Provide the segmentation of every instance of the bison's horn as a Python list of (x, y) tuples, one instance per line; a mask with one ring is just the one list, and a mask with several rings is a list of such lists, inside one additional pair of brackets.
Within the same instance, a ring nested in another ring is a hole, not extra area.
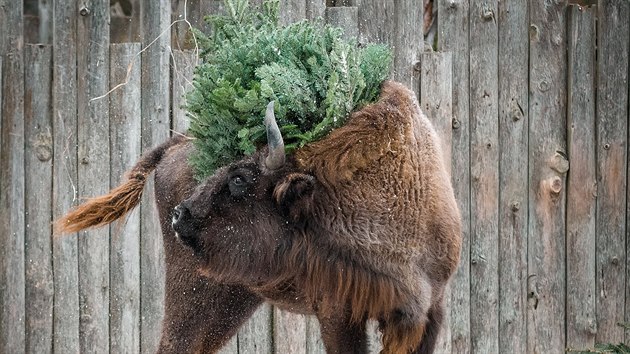
[(266, 167), (272, 170), (278, 169), (284, 165), (285, 159), (285, 152), (283, 139), (275, 118), (274, 109), (274, 101), (272, 101), (267, 105), (264, 123), (266, 127), (269, 153), (265, 161)]

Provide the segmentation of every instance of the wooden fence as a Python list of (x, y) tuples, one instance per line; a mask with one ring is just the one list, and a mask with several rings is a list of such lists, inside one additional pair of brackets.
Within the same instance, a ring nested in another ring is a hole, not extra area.
[[(562, 353), (567, 348), (586, 348), (600, 342), (630, 342), (630, 332), (617, 324), (630, 321), (630, 246), (627, 223), (630, 210), (628, 180), (630, 4), (627, 0), (600, 0), (595, 6), (584, 8), (561, 1), (437, 0), (371, 0), (305, 1), (281, 0), (283, 22), (322, 16), (361, 40), (382, 41), (395, 47), (395, 78), (417, 91), (421, 104), (442, 137), (463, 219), (464, 243), (460, 268), (450, 287), (449, 314), (438, 353)], [(175, 49), (191, 47), (186, 22), (200, 25), (200, 13), (221, 11), (220, 1), (90, 1), (0, 0), (0, 353), (154, 352), (159, 341), (165, 266), (160, 233), (150, 184), (139, 209), (125, 223), (62, 238), (51, 238), (51, 222), (86, 197), (97, 195), (116, 185), (140, 154), (187, 126), (181, 98), (190, 83), (196, 59), (193, 51)], [(323, 353), (316, 320), (263, 306), (223, 351), (227, 353)], [(423, 3), (431, 3), (437, 16), (436, 53), (423, 44)], [(375, 326), (370, 327), (372, 351), (379, 349)], [(109, 4), (116, 6), (124, 15), (114, 16)]]

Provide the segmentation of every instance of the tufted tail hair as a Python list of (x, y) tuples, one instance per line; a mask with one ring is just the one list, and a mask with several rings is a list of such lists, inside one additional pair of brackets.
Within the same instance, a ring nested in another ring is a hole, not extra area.
[(112, 190), (107, 194), (89, 199), (59, 219), (54, 222), (54, 234), (58, 235), (77, 232), (88, 228), (99, 227), (110, 223), (124, 216), (139, 204), (147, 178), (160, 162), (168, 149), (190, 139), (183, 135), (174, 135), (173, 137), (155, 148), (143, 154), (139, 160), (131, 170), (126, 173), (126, 181)]

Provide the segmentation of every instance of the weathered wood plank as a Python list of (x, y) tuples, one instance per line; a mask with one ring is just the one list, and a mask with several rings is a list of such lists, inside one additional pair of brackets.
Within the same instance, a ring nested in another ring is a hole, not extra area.
[(330, 7), (325, 9), (325, 19), (327, 23), (333, 26), (342, 28), (344, 31), (343, 38), (353, 38), (358, 39), (359, 34), (358, 23), (358, 7)]
[(25, 49), (25, 100), (24, 104), (25, 134), (25, 220), (26, 226), (25, 233), (26, 319), (26, 353), (52, 353), (53, 317), (53, 289), (51, 229), (52, 205), (52, 139), (51, 90), (52, 50), (51, 46), (27, 45)]
[(274, 307), (273, 316), (274, 348), (274, 353), (302, 353), (306, 354), (306, 318), (302, 315), (291, 313)]
[(314, 20), (318, 18), (323, 18), (325, 14), (326, 4), (325, 0), (306, 0), (306, 18), (310, 20)]
[(529, 90), (530, 94), (529, 107), (529, 210), (528, 233), (528, 341), (527, 352), (546, 353), (564, 352), (565, 338), (565, 235), (565, 181), (568, 164), (566, 157), (566, 83), (567, 71), (566, 48), (566, 4), (559, 2), (542, 2), (533, 0), (529, 2), (530, 23), (529, 50), (530, 63)]
[(183, 51), (175, 50), (173, 54), (172, 76), (173, 80), (172, 85), (172, 124), (174, 132), (183, 133), (187, 131), (189, 124), (189, 119), (186, 113), (185, 107), (186, 99), (185, 95), (192, 87), (192, 82), (194, 69), (197, 64), (197, 57), (194, 51)]
[[(77, 127), (78, 149), (78, 191), (80, 199), (106, 194), (110, 190), (109, 179), (110, 168), (109, 155), (109, 107), (107, 98), (96, 99), (96, 97), (104, 95), (109, 89), (109, 0), (91, 1), (77, 1), (77, 10), (80, 15), (77, 21), (77, 103), (78, 123)], [(109, 352), (109, 226), (93, 230), (79, 232), (79, 284), (80, 326), (80, 344), (81, 352)]]
[[(77, 39), (76, 26), (78, 13), (76, 3), (55, 1), (53, 13), (53, 159), (53, 218), (58, 219), (79, 203), (77, 192), (78, 177), (77, 172), (77, 105), (76, 101), (77, 89), (76, 65), (77, 55)], [(78, 245), (77, 234), (55, 237), (53, 245), (54, 309), (53, 317), (54, 339), (54, 353), (79, 353), (79, 315), (78, 276)]]
[(370, 42), (393, 44), (395, 35), (394, 20), (396, 13), (396, 7), (393, 1), (361, 0), (358, 6), (359, 30), (359, 42), (363, 44)]
[(14, 1), (0, 0), (0, 57), (3, 57), (3, 65), (0, 71), (4, 75), (1, 87), (2, 97), (0, 112), (2, 119), (2, 128), (0, 134), (0, 239), (0, 309), (0, 353), (19, 353), (25, 350), (25, 318), (24, 235), (24, 108), (23, 46), (24, 46), (22, 9), (23, 5), (22, 1)]
[(528, 153), (528, 17), (527, 3), (522, 1), (498, 1), (499, 49), (498, 89), (499, 93), (499, 184), (500, 188), (499, 205), (499, 319), (499, 353), (527, 353), (526, 340), (526, 314), (527, 244), (528, 177), (527, 173)]
[(279, 22), (284, 25), (300, 21), (306, 18), (306, 11), (307, 5), (304, 0), (280, 0), (279, 11)]
[(418, 72), (414, 69), (417, 62), (424, 43), (422, 28), (423, 5), (422, 0), (407, 0), (395, 2), (391, 1), (363, 0), (358, 4), (359, 32), (359, 43), (374, 42), (388, 44), (394, 51), (393, 79), (404, 84), (417, 93), (419, 86)]
[(424, 38), (422, 26), (424, 5), (422, 0), (401, 0), (396, 1), (394, 17), (387, 20), (395, 24), (394, 42), (388, 43), (394, 48), (394, 69), (393, 78), (397, 81), (404, 84), (418, 94), (419, 86), (419, 74), (416, 68), (419, 60), (419, 56), (424, 47)]
[(470, 143), (469, 122), (469, 42), (468, 38), (469, 28), (468, 14), (469, 0), (453, 0), (451, 1), (438, 1), (438, 49), (442, 51), (449, 51), (453, 53), (453, 91), (452, 102), (453, 106), (452, 159), (452, 178), (455, 195), (459, 206), (462, 218), (462, 250), (459, 269), (451, 283), (451, 296), (450, 307), (447, 311), (449, 318), (451, 342), (451, 349), (453, 353), (468, 353), (470, 348), (470, 198), (469, 141)]
[(591, 348), (594, 344), (596, 329), (595, 301), (596, 297), (595, 275), (595, 243), (596, 231), (595, 224), (597, 185), (596, 175), (595, 114), (595, 66), (596, 42), (595, 29), (596, 7), (581, 9), (577, 6), (571, 6), (569, 14), (568, 41), (568, 114), (567, 120), (568, 152), (570, 168), (567, 180), (567, 290), (567, 347), (580, 348)]
[[(448, 52), (437, 52), (433, 53), (424, 53), (421, 55), (420, 86), (420, 107), (432, 123), (437, 133), (441, 140), (442, 146), (441, 145), (444, 160), (447, 164), (447, 169), (450, 175), (450, 169), (452, 137), (452, 95), (453, 91), (452, 84), (452, 53)], [(437, 348), (437, 352), (446, 353), (451, 352), (451, 342), (448, 316), (444, 322)], [(450, 308), (450, 289), (446, 289), (445, 300), (447, 308)]]
[(320, 327), (318, 319), (314, 316), (308, 316), (306, 319), (306, 352), (310, 354), (324, 354), (326, 353), (324, 345), (321, 336)]
[(472, 0), (470, 6), (470, 119), (471, 227), (470, 251), (471, 255), (471, 325), (472, 351), (480, 353), (498, 353), (498, 293), (499, 289), (498, 274), (498, 255), (499, 157), (498, 124), (498, 32), (496, 17), (498, 10), (496, 1), (491, 2)]
[[(170, 0), (142, 0), (141, 5), (143, 10), (142, 17), (143, 28), (142, 35), (142, 44), (146, 50), (142, 53), (141, 72), (142, 97), (141, 101), (142, 121), (142, 151), (146, 151), (168, 139), (170, 124), (170, 56), (169, 51), (170, 31), (163, 32), (169, 27), (171, 15)], [(153, 177), (147, 181), (140, 208), (141, 224), (140, 257), (141, 261), (141, 353), (154, 353), (158, 346), (161, 333), (161, 322), (164, 314), (163, 303), (165, 289), (164, 282), (165, 268), (163, 242), (159, 225), (159, 219), (155, 205)]]
[[(428, 52), (421, 55), (421, 64), (420, 105), (422, 110), (427, 116), (431, 122), (441, 140), (444, 161), (451, 162), (452, 118), (452, 75), (453, 71), (452, 64), (452, 53), (448, 52)], [(450, 174), (450, 166), (448, 164), (447, 168)]]
[[(139, 247), (140, 229), (139, 212), (135, 210), (123, 220), (113, 223), (111, 227), (110, 256), (110, 351), (114, 353), (138, 353), (140, 349), (140, 255)], [(110, 45), (110, 87), (123, 82), (127, 83), (111, 93), (109, 99), (110, 156), (111, 161), (110, 188), (114, 188), (124, 181), (124, 175), (134, 164), (140, 155), (141, 113), (140, 63), (136, 57), (141, 49), (140, 43)]]
[(597, 150), (598, 178), (596, 258), (597, 262), (597, 329), (596, 342), (617, 343), (624, 341), (623, 329), (616, 324), (622, 322), (625, 304), (625, 271), (626, 255), (624, 250), (626, 229), (625, 198), (628, 149), (628, 39), (630, 35), (630, 5), (629, 1), (613, 0), (603, 0), (598, 3), (597, 106)]
[(39, 30), (39, 43), (48, 44), (52, 44), (53, 30), (52, 26), (53, 24), (53, 0), (39, 0), (38, 3)]
[(253, 315), (240, 329), (238, 333), (238, 345), (239, 353), (256, 354), (272, 353), (274, 344), (271, 330), (272, 326), (272, 307), (268, 304), (264, 304)]

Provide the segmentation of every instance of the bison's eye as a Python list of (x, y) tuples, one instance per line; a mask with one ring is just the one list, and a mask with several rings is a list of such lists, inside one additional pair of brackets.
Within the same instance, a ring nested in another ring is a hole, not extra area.
[(251, 184), (251, 183), (247, 177), (243, 175), (235, 175), (230, 178), (228, 184), (229, 189), (231, 196), (239, 198), (245, 196)]
[(231, 182), (234, 186), (240, 187), (238, 186), (243, 186), (245, 183), (245, 181), (243, 177), (239, 176), (233, 176)]

